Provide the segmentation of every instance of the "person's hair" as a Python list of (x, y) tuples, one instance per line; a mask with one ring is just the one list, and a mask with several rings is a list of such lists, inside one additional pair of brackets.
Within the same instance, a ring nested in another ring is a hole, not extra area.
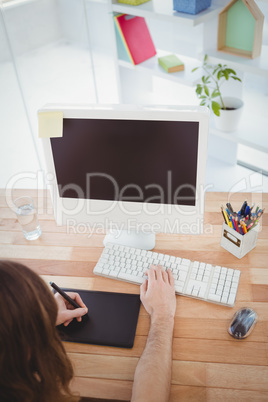
[(52, 294), (44, 281), (35, 273), (23, 265), (18, 263), (0, 260), (0, 402), (42, 402), (46, 401), (57, 402), (73, 399), (69, 387), (69, 383), (73, 376), (73, 368), (56, 330), (57, 305)]

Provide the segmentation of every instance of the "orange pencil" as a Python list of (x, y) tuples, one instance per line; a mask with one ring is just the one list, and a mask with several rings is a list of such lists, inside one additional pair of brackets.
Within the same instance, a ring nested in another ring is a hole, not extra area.
[(242, 228), (244, 232), (245, 235), (247, 233), (247, 229), (245, 223), (240, 221), (241, 223)]

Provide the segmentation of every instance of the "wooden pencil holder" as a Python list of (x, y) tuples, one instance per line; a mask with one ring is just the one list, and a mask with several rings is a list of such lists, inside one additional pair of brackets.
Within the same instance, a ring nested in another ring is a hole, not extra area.
[(257, 240), (258, 235), (259, 225), (257, 225), (246, 234), (242, 235), (227, 225), (228, 224), (223, 223), (222, 228), (221, 242), (221, 246), (232, 254), (236, 257), (240, 259), (243, 257), (256, 246)]

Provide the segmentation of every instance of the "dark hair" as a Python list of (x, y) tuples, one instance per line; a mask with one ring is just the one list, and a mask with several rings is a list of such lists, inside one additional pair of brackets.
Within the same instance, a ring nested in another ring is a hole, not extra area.
[(18, 263), (0, 260), (0, 402), (42, 402), (46, 401), (57, 402), (73, 399), (69, 387), (69, 383), (73, 376), (73, 368), (56, 330), (57, 306), (53, 296), (45, 282), (35, 273), (23, 265)]

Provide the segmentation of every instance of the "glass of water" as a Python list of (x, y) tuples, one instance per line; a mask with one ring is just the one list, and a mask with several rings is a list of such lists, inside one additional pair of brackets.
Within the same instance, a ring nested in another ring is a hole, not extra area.
[(32, 198), (27, 196), (23, 196), (18, 198), (13, 201), (14, 207), (17, 217), (22, 229), (24, 236), (27, 240), (33, 240), (38, 239), (42, 232), (38, 221), (37, 214)]

